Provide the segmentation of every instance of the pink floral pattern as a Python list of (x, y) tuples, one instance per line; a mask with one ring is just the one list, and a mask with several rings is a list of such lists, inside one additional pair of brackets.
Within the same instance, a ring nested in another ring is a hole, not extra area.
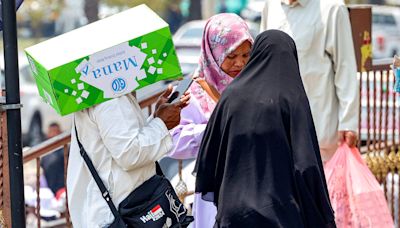
[[(245, 41), (249, 41), (253, 44), (253, 40), (250, 34), (248, 26), (244, 20), (235, 14), (224, 13), (213, 16), (207, 21), (203, 35), (203, 39), (201, 47), (201, 54), (199, 62), (199, 66), (194, 77), (204, 78), (206, 82), (215, 87), (220, 94), (233, 79), (222, 70), (221, 66), (226, 57)], [(190, 90), (192, 94), (199, 102), (206, 116), (209, 117), (215, 106), (215, 102), (208, 96), (198, 83), (193, 83)]]

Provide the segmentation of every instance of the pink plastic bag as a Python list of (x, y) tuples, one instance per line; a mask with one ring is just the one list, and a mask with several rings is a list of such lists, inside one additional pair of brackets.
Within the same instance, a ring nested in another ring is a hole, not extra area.
[(326, 163), (324, 167), (330, 198), (335, 214), (335, 220), (338, 228), (394, 228), (393, 220), (389, 211), (387, 202), (381, 187), (361, 157), (357, 148), (349, 148), (346, 144), (342, 144), (338, 149), (333, 157)]

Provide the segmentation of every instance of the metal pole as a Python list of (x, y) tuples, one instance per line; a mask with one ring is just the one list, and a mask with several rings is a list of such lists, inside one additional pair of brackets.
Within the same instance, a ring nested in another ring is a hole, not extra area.
[(24, 192), (23, 167), (22, 157), (21, 130), (20, 96), (19, 79), (18, 56), (16, 20), (16, 10), (15, 0), (2, 0), (3, 30), (4, 53), (5, 67), (6, 99), (6, 104), (4, 108), (7, 109), (8, 148), (9, 158), (10, 194), (12, 227), (22, 228), (25, 227), (25, 215)]

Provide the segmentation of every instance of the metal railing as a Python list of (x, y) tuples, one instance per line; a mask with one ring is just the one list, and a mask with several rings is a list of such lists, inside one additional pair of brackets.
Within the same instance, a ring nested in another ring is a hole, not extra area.
[(400, 163), (400, 101), (399, 94), (393, 90), (395, 81), (394, 75), (390, 66), (392, 59), (382, 60), (379, 63), (375, 62), (369, 71), (358, 75), (360, 82), (360, 97), (359, 136), (362, 140), (361, 151), (364, 155), (365, 160), (368, 166), (377, 179), (382, 185), (388, 201), (389, 208), (395, 221), (396, 227), (400, 227), (399, 221), (400, 215), (400, 204), (399, 197), (400, 183), (399, 179)]

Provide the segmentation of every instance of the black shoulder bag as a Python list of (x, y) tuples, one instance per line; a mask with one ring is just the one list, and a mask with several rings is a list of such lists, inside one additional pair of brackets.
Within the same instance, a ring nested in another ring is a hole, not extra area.
[(183, 204), (181, 203), (168, 179), (164, 177), (162, 170), (157, 161), (156, 164), (156, 174), (133, 191), (119, 204), (118, 211), (116, 208), (107, 189), (99, 176), (93, 164), (79, 140), (78, 133), (75, 125), (75, 131), (77, 140), (81, 154), (95, 181), (99, 188), (102, 195), (109, 207), (115, 218), (114, 222), (108, 227), (113, 228), (171, 228), (185, 228), (194, 220), (192, 216), (187, 216), (187, 211)]

